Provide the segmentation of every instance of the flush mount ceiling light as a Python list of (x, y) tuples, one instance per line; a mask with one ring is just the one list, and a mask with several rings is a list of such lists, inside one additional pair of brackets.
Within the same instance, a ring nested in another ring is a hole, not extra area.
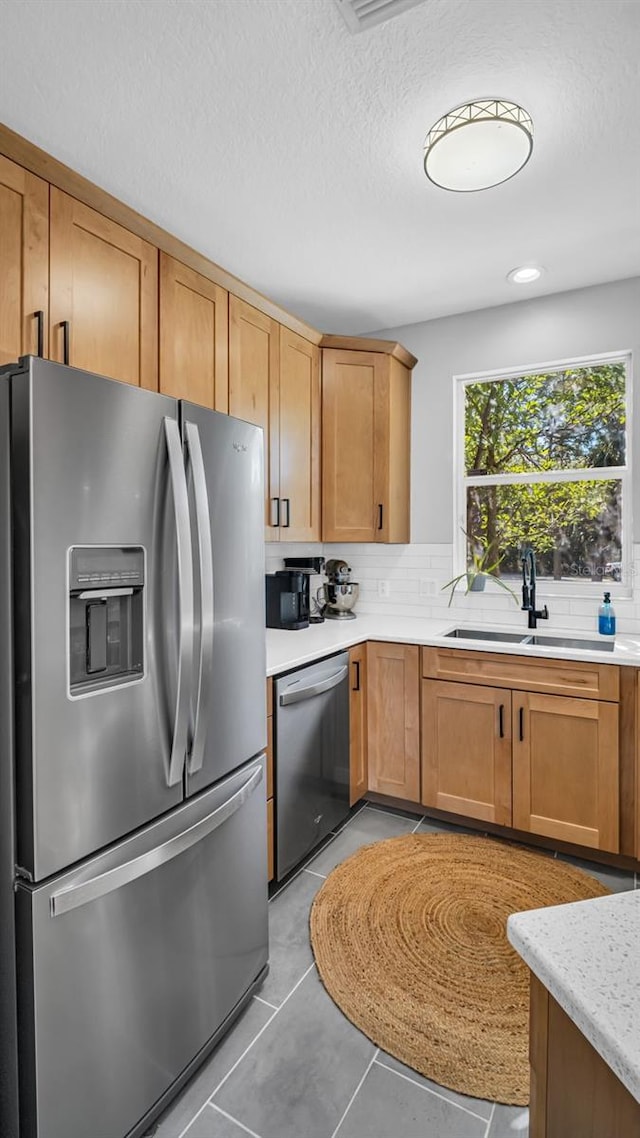
[(531, 154), (533, 143), (533, 124), (530, 115), (521, 107), (514, 103), (497, 99), (486, 99), (463, 104), (444, 115), (430, 130), (425, 143), (424, 169), (427, 177), (441, 188), (461, 192), (477, 191), (498, 185), (512, 177), (525, 165)]
[(532, 283), (540, 278), (542, 274), (542, 268), (534, 265), (524, 266), (511, 270), (507, 275), (507, 279), (510, 283), (519, 284), (525, 284)]

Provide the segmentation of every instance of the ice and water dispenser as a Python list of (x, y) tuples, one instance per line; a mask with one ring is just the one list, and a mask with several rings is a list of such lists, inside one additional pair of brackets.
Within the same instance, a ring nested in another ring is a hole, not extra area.
[(144, 673), (144, 602), (145, 568), (144, 550), (140, 547), (96, 547), (73, 547), (69, 553), (69, 673), (70, 695), (76, 696), (133, 681)]

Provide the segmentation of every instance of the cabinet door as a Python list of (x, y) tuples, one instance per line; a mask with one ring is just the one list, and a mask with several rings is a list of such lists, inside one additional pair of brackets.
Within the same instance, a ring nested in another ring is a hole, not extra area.
[(422, 804), (502, 825), (511, 825), (511, 692), (503, 689), (431, 680), (422, 680)]
[(289, 541), (320, 541), (320, 355), (319, 348), (281, 325), (280, 329), (279, 436), (279, 476), (281, 503), (281, 539)]
[(280, 534), (279, 437), (279, 324), (231, 294), (229, 300), (229, 413), (263, 428), (264, 433), (265, 481), (265, 541), (278, 541)]
[(0, 365), (16, 361), (21, 354), (38, 354), (39, 322), (41, 326), (42, 354), (46, 357), (48, 348), (49, 188), (48, 184), (0, 155)]
[(376, 497), (375, 461), (376, 439), (376, 376), (380, 385), (387, 358), (375, 353), (327, 349), (322, 352), (323, 481), (322, 532), (323, 540), (333, 542), (374, 542), (381, 522), (379, 506)]
[(367, 681), (366, 656), (366, 644), (361, 644), (349, 649), (350, 683), (350, 702), (349, 706), (350, 722), (350, 805), (352, 806), (363, 797), (368, 788), (367, 749), (366, 701)]
[(165, 254), (160, 253), (160, 352), (159, 361), (160, 391), (180, 399), (185, 399), (222, 412), (228, 412), (228, 293), (221, 287)]
[(420, 799), (419, 707), (419, 650), (417, 646), (369, 642), (367, 646), (367, 720), (369, 789), (418, 803)]
[[(409, 543), (410, 537), (411, 371), (395, 358), (387, 357), (387, 369), (382, 369), (377, 378), (376, 397), (375, 500), (378, 505), (378, 521), (383, 523), (376, 532), (376, 539), (381, 542)], [(382, 520), (379, 516), (382, 504)]]
[(73, 366), (153, 390), (157, 390), (158, 328), (158, 250), (114, 222), (51, 186), (50, 277), (50, 358), (65, 362), (65, 325), (67, 334), (68, 362)]
[(518, 829), (585, 846), (616, 852), (619, 848), (618, 705), (599, 701), (513, 692), (513, 826)]

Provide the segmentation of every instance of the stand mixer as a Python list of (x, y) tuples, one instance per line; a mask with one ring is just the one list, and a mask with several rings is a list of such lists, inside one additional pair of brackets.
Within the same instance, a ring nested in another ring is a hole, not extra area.
[(351, 568), (344, 560), (335, 559), (326, 561), (325, 571), (329, 581), (317, 590), (316, 598), (325, 619), (350, 620), (356, 618), (356, 614), (352, 611), (357, 601), (359, 593), (359, 584), (350, 580)]

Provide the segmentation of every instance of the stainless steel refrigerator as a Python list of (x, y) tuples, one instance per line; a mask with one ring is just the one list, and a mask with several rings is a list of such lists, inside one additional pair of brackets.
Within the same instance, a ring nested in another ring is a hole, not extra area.
[(0, 897), (1, 1133), (22, 1138), (119, 1138), (141, 1136), (224, 1031), (261, 981), (267, 965), (265, 648), (262, 431), (236, 418), (28, 356), (0, 374)]

